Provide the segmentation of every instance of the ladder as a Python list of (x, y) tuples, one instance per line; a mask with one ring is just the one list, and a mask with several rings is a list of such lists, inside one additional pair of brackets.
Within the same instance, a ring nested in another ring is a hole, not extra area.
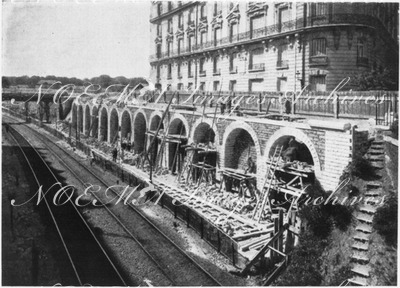
[[(195, 151), (194, 149), (191, 149), (187, 151), (187, 154), (185, 158), (183, 169), (178, 173), (177, 180), (178, 182), (182, 182), (182, 176), (184, 181), (187, 185), (192, 168), (192, 164)], [(185, 176), (186, 174), (186, 178), (185, 180)]]
[(257, 216), (258, 218), (258, 223), (260, 222), (264, 211), (265, 206), (268, 202), (268, 208), (271, 213), (272, 211), (271, 206), (268, 199), (269, 193), (270, 192), (273, 181), (276, 180), (275, 173), (277, 167), (281, 159), (280, 156), (282, 152), (283, 147), (281, 146), (276, 146), (273, 154), (271, 163), (268, 167), (264, 184), (263, 185), (263, 192), (258, 201), (252, 217), (253, 221)]

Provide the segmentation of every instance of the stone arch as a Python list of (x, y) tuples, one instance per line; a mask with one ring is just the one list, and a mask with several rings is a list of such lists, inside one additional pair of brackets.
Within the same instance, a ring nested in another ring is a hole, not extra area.
[(121, 121), (121, 138), (128, 138), (128, 139), (130, 142), (133, 136), (132, 133), (132, 120), (131, 113), (129, 110), (125, 110), (122, 112)]
[(99, 118), (98, 108), (99, 107), (95, 106), (92, 108), (91, 119), (91, 131), (89, 131), (89, 135), (96, 138), (98, 137)]
[(108, 141), (108, 111), (106, 107), (102, 107), (100, 111), (100, 117), (99, 122), (100, 120), (99, 139), (101, 141)]
[[(153, 111), (153, 112), (150, 117), (149, 124), (149, 131), (153, 131), (154, 132), (157, 130), (162, 118), (162, 112), (158, 110), (159, 111)], [(151, 151), (149, 151), (150, 154), (150, 158), (153, 164), (155, 164), (156, 156), (161, 140), (159, 137), (158, 140), (154, 142)], [(149, 149), (154, 136), (150, 134), (148, 138), (147, 148)], [(161, 122), (160, 131), (165, 131), (165, 126), (163, 122), (162, 124)]]
[(73, 102), (72, 109), (72, 117), (71, 119), (72, 129), (77, 129), (77, 116), (78, 118), (77, 113), (78, 115), (77, 110), (77, 105), (74, 103)]
[(211, 134), (211, 140), (215, 145), (219, 145), (219, 135), (217, 130), (216, 132), (216, 123), (213, 123), (213, 120), (209, 118), (204, 119), (200, 118), (198, 118), (193, 125), (191, 129), (190, 142), (200, 143), (204, 143), (205, 138), (209, 137), (207, 130), (212, 128), (210, 127), (213, 126)]
[[(158, 127), (158, 125), (161, 120), (163, 114), (160, 110), (156, 110), (155, 112), (154, 110), (150, 116), (149, 125), (149, 127), (148, 127), (150, 131), (155, 131)], [(164, 129), (165, 125), (164, 126), (165, 120), (165, 118), (163, 123), (162, 124), (162, 128), (160, 129)]]
[(147, 122), (145, 114), (143, 110), (140, 109), (135, 112), (134, 119), (133, 124), (134, 122), (134, 128), (133, 132), (134, 136), (134, 149), (136, 153), (140, 153), (144, 151), (145, 145)]
[(110, 114), (109, 121), (109, 134), (110, 134), (109, 138), (109, 142), (112, 144), (118, 141), (119, 125), (119, 117), (118, 112), (116, 108), (113, 108)]
[(185, 130), (184, 134), (181, 135), (184, 136), (188, 136), (189, 128), (189, 124), (187, 120), (183, 115), (175, 113), (173, 117), (171, 119), (169, 123), (169, 127), (168, 128), (169, 132), (167, 133), (172, 134), (180, 134), (180, 130), (178, 131), (173, 131), (175, 132), (171, 133), (171, 128), (177, 130), (173, 127), (178, 124), (179, 121), (175, 121), (178, 119), (181, 121), (184, 126), (184, 130)]
[(316, 176), (320, 175), (321, 170), (321, 166), (318, 154), (316, 149), (314, 145), (308, 136), (302, 131), (298, 129), (290, 127), (283, 127), (276, 131), (268, 140), (264, 152), (264, 157), (267, 158), (272, 154), (273, 154), (274, 150), (277, 145), (284, 145), (287, 140), (291, 137), (295, 137), (295, 140), (304, 144), (307, 148), (310, 154), (313, 163), (309, 163), (314, 165), (314, 169)]
[(259, 141), (256, 133), (251, 126), (244, 122), (240, 121), (237, 121), (230, 124), (226, 129), (224, 134), (223, 149), (223, 167), (235, 169), (245, 169), (247, 165), (247, 160), (250, 156), (254, 162), (257, 163), (257, 167), (261, 166), (260, 165), (261, 157), (261, 150)]
[(79, 105), (78, 108), (78, 116), (77, 120), (78, 124), (78, 129), (79, 133), (83, 133), (83, 109), (82, 105)]
[(91, 117), (90, 106), (88, 105), (86, 105), (85, 110), (85, 114), (84, 112), (85, 117), (84, 126), (84, 132), (86, 136), (89, 136), (89, 131), (91, 127), (92, 121), (91, 122)]
[[(180, 149), (178, 143), (168, 143), (168, 166), (171, 171), (174, 172), (181, 169), (182, 164), (184, 155), (184, 149)], [(188, 133), (188, 128), (186, 119), (181, 115), (175, 115), (171, 120), (168, 129), (168, 135), (177, 135), (177, 137), (182, 136), (186, 136)], [(186, 126), (185, 124), (186, 121)]]

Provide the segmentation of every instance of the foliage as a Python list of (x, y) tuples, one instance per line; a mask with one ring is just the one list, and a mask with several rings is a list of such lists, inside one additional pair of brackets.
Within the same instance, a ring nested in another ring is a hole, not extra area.
[(397, 197), (393, 192), (386, 200), (384, 205), (377, 209), (374, 219), (373, 226), (377, 231), (385, 240), (387, 244), (397, 247), (397, 232), (398, 226), (397, 228), (398, 208), (398, 201)]
[(10, 86), (10, 82), (8, 78), (3, 76), (2, 79), (2, 87), (4, 88), (8, 88)]
[(398, 119), (397, 119), (391, 124), (390, 128), (390, 132), (391, 130), (392, 134), (391, 136), (396, 139), (398, 139)]
[(351, 271), (351, 267), (347, 265), (340, 268), (334, 275), (333, 279), (331, 279), (327, 286), (339, 286), (344, 280), (345, 279), (350, 279), (355, 274)]
[(20, 85), (27, 85), (32, 88), (36, 86), (40, 80), (53, 80), (58, 81), (62, 83), (62, 85), (72, 84), (78, 86), (86, 86), (90, 84), (90, 83), (99, 85), (103, 88), (106, 88), (111, 85), (119, 85), (113, 91), (117, 90), (118, 91), (123, 89), (126, 85), (135, 86), (140, 83), (146, 84), (147, 83), (145, 79), (141, 77), (129, 78), (122, 76), (114, 77), (114, 78), (107, 75), (102, 75), (88, 79), (79, 79), (75, 77), (67, 78), (69, 77), (61, 77), (52, 75), (48, 75), (44, 77), (36, 75), (29, 77), (25, 75), (16, 77), (12, 76), (11, 77), (3, 76), (2, 79), (2, 83), (3, 87), (6, 87)]
[(329, 205), (325, 205), (326, 210), (328, 210), (328, 212), (331, 216), (331, 218), (333, 225), (342, 231), (346, 231), (350, 224), (351, 224), (353, 217), (352, 212), (353, 214), (354, 206), (338, 205), (327, 204)]
[(333, 227), (333, 222), (330, 214), (328, 209), (325, 209), (325, 205), (321, 204), (316, 206), (312, 204), (305, 206), (300, 210), (300, 217), (305, 220), (306, 220), (309, 228), (316, 237), (324, 238), (328, 237)]
[(378, 90), (397, 91), (398, 89), (398, 74), (396, 70), (391, 70), (386, 68), (381, 70), (374, 69), (374, 70), (366, 72), (353, 75), (352, 80), (352, 86), (356, 86), (355, 90), (362, 91)]
[(375, 171), (368, 160), (362, 157), (361, 153), (356, 152), (353, 159), (344, 170), (343, 174), (341, 175), (340, 180), (341, 181), (348, 179), (354, 180), (355, 177), (360, 178), (364, 180), (369, 180), (372, 178), (376, 177)]
[(299, 236), (299, 243), (293, 250), (290, 259), (291, 259), (290, 264), (285, 272), (275, 281), (274, 285), (281, 286), (319, 286), (323, 280), (319, 269), (322, 262), (321, 256), (323, 251), (327, 245), (327, 241), (315, 236), (312, 232), (306, 231)]

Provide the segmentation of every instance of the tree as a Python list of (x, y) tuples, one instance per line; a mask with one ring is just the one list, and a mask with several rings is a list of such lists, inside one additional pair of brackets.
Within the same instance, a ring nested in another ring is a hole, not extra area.
[(386, 68), (380, 71), (375, 69), (371, 71), (353, 75), (352, 80), (352, 86), (355, 86), (355, 90), (362, 91), (378, 90), (397, 91), (398, 89), (398, 71), (391, 70)]
[(2, 78), (2, 87), (4, 88), (8, 88), (10, 85), (10, 79), (9, 81), (8, 77), (4, 76)]

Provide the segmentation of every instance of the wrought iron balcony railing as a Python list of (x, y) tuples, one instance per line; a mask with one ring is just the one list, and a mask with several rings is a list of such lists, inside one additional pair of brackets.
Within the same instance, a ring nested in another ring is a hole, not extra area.
[[(226, 46), (251, 40), (260, 39), (265, 37), (272, 36), (285, 32), (292, 31), (308, 27), (316, 27), (330, 24), (335, 25), (339, 24), (358, 25), (368, 25), (377, 28), (377, 33), (389, 33), (379, 19), (370, 15), (356, 14), (327, 14), (326, 16), (322, 15), (309, 17), (305, 18), (301, 18), (252, 30), (240, 33), (233, 37), (229, 36), (223, 38), (200, 43), (192, 46), (191, 49), (187, 48), (185, 49), (185, 53), (200, 52), (204, 50), (210, 50), (217, 49), (222, 46)], [(179, 55), (175, 50), (169, 57)], [(157, 57), (151, 55), (150, 59), (153, 60), (158, 59)], [(318, 65), (315, 61), (320, 61), (321, 59), (312, 60)], [(168, 56), (163, 54), (161, 58)]]
[(323, 55), (318, 55), (320, 56), (311, 56), (309, 60), (310, 66), (316, 66), (327, 65), (328, 63), (328, 57)]
[(277, 63), (277, 69), (288, 69), (289, 67), (288, 60), (278, 60)]
[(249, 65), (249, 72), (261, 71), (265, 71), (265, 64), (263, 63), (255, 63), (257, 64), (253, 64)]

